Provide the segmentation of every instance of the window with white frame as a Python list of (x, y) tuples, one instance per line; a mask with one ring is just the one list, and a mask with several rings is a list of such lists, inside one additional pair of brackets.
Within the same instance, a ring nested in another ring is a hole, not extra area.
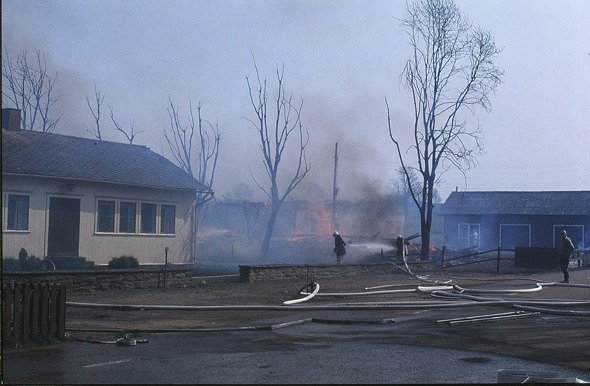
[(479, 248), (480, 230), (480, 224), (468, 223), (458, 223), (458, 246), (467, 248), (472, 247)]
[(137, 213), (136, 209), (137, 205), (135, 202), (131, 202), (121, 201), (119, 205), (119, 233), (136, 233), (136, 217)]
[(171, 235), (175, 234), (175, 222), (176, 206), (171, 204), (141, 203), (130, 201), (109, 200), (99, 199), (97, 202), (97, 208), (96, 212), (97, 216), (96, 225), (97, 232), (102, 233), (111, 233), (132, 234), (136, 233), (151, 234), (160, 234)]
[(9, 230), (28, 230), (29, 224), (29, 197), (24, 195), (17, 195), (10, 194), (8, 197), (7, 228)]
[(115, 230), (115, 201), (99, 200), (97, 206), (97, 218), (98, 216), (97, 225), (97, 231), (100, 232), (113, 233)]
[(141, 214), (140, 212), (141, 220), (141, 228), (140, 232), (147, 234), (156, 234), (156, 225), (157, 205), (149, 203), (141, 203)]
[(175, 234), (175, 205), (167, 205), (161, 204), (161, 225), (160, 229), (162, 234)]
[(585, 244), (584, 235), (585, 237), (584, 225), (570, 225), (564, 224), (562, 225), (558, 224), (553, 226), (554, 240), (554, 246), (559, 247), (561, 240), (561, 230), (566, 230), (567, 235), (572, 241), (575, 247), (579, 249), (584, 249)]

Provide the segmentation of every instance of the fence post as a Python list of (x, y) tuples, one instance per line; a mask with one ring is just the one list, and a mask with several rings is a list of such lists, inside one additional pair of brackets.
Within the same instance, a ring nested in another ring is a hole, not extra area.
[(31, 314), (31, 291), (30, 286), (26, 283), (22, 283), (22, 293), (23, 299), (22, 303), (23, 307), (23, 319), (22, 340), (28, 340), (31, 336), (32, 317)]
[(501, 251), (500, 247), (498, 247), (497, 252), (497, 266), (496, 273), (499, 273), (500, 269), (500, 257)]
[(49, 322), (49, 336), (53, 338), (57, 336), (58, 324), (57, 316), (58, 314), (58, 290), (55, 285), (50, 285), (50, 299)]
[(41, 295), (41, 308), (40, 331), (41, 335), (46, 336), (49, 331), (48, 318), (49, 320), (49, 286), (46, 282), (40, 285)]
[(2, 324), (3, 342), (10, 340), (12, 333), (13, 329), (14, 303), (14, 291), (13, 286), (14, 285), (11, 284), (3, 286), (3, 305)]
[(14, 302), (13, 325), (13, 336), (16, 341), (20, 341), (22, 333), (22, 318), (23, 320), (22, 311), (22, 302), (21, 304), (22, 296), (22, 286), (17, 283), (14, 287)]
[(39, 284), (31, 284), (30, 287), (33, 295), (32, 302), (32, 318), (33, 324), (31, 330), (31, 338), (37, 338), (40, 334), (40, 329), (41, 307), (41, 292), (40, 288), (41, 288)]
[(65, 336), (65, 320), (66, 298), (66, 290), (65, 285), (59, 284), (55, 286), (57, 286), (58, 296), (58, 303), (56, 307), (58, 311), (57, 312), (57, 334), (56, 339), (63, 339)]

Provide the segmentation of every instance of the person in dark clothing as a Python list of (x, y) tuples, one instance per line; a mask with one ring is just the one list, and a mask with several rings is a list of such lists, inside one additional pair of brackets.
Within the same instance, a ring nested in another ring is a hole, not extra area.
[(560, 267), (565, 279), (560, 283), (569, 283), (569, 275), (568, 268), (570, 257), (575, 248), (571, 240), (567, 235), (566, 230), (561, 230), (561, 240), (558, 252)]
[(398, 235), (396, 239), (396, 244), (397, 252), (396, 256), (403, 259), (404, 251), (404, 240), (402, 236), (400, 235)]
[(407, 255), (407, 246), (410, 245), (410, 242), (405, 240), (401, 235), (398, 235), (395, 242), (397, 250), (396, 256), (399, 260), (403, 261), (404, 259)]
[(337, 259), (337, 264), (342, 264), (344, 255), (346, 254), (346, 252), (345, 248), (346, 244), (342, 238), (339, 234), (337, 231), (333, 233), (335, 243), (334, 252), (336, 253)]

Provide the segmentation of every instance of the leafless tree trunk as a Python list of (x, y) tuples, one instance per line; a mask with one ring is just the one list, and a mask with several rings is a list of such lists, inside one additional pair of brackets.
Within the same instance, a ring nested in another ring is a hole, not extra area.
[[(219, 147), (221, 138), (217, 124), (213, 125), (208, 121), (203, 119), (201, 115), (202, 105), (198, 103), (196, 121), (192, 104), (189, 100), (189, 111), (186, 123), (183, 123), (179, 115), (179, 107), (169, 100), (168, 111), (170, 119), (170, 131), (164, 130), (164, 136), (176, 162), (182, 169), (209, 187), (209, 191), (205, 192), (199, 192), (197, 195), (197, 206), (201, 207), (213, 198), (213, 193), (212, 189), (214, 181), (219, 152)], [(195, 176), (193, 167), (192, 156), (193, 141), (196, 132), (199, 143), (197, 170), (198, 174)], [(205, 210), (199, 211), (199, 220), (205, 215)]]
[(53, 108), (60, 98), (52, 94), (57, 76), (57, 71), (53, 77), (49, 75), (44, 54), (39, 49), (35, 49), (36, 56), (33, 64), (29, 62), (27, 50), (26, 49), (13, 60), (6, 49), (2, 62), (2, 76), (3, 80), (2, 85), (3, 106), (12, 104), (16, 108), (21, 110), (21, 121), (23, 129), (50, 132), (55, 128), (61, 117), (52, 118)]
[(102, 96), (100, 92), (96, 86), (96, 82), (94, 82), (94, 93), (95, 91), (94, 100), (96, 106), (94, 109), (92, 106), (90, 100), (87, 95), (86, 98), (87, 104), (93, 116), (95, 125), (92, 129), (87, 131), (94, 135), (97, 140), (102, 140), (101, 132), (100, 127), (100, 115), (101, 111), (100, 110), (104, 100), (104, 96)]
[[(501, 50), (497, 48), (489, 32), (472, 26), (462, 15), (459, 8), (450, 0), (418, 0), (408, 6), (408, 16), (401, 21), (407, 31), (414, 54), (407, 62), (401, 77), (405, 82), (412, 95), (414, 108), (413, 143), (406, 147), (401, 142), (400, 130), (393, 128), (387, 99), (388, 124), (390, 137), (394, 144), (414, 202), (420, 212), (421, 224), (421, 260), (428, 260), (430, 256), (430, 237), (432, 218), (434, 189), (441, 177), (449, 168), (454, 167), (466, 175), (466, 171), (477, 164), (477, 158), (483, 151), (480, 126), (471, 127), (467, 120), (467, 111), (474, 115), (476, 107), (481, 107), (488, 112), (491, 108), (489, 97), (500, 83), (503, 72), (495, 66), (494, 61)], [(412, 171), (419, 173), (421, 182), (418, 186), (412, 181)]]
[(129, 143), (129, 144), (133, 144), (133, 142), (138, 134), (145, 131), (146, 130), (135, 131), (134, 124), (132, 119), (130, 119), (130, 129), (126, 130), (115, 120), (114, 115), (113, 109), (110, 105), (109, 107), (111, 114), (111, 119), (117, 131), (121, 132), (127, 139)]
[[(277, 80), (277, 94), (274, 100), (275, 111), (271, 113), (273, 117), (269, 117), (269, 97), (267, 91), (266, 79), (261, 79), (258, 68), (254, 59), (254, 66), (256, 71), (255, 90), (251, 86), (250, 77), (246, 76), (251, 103), (257, 116), (255, 120), (247, 119), (258, 132), (265, 170), (269, 179), (270, 187), (266, 189), (253, 178), (258, 187), (270, 198), (271, 210), (261, 249), (261, 258), (264, 263), (268, 256), (270, 243), (279, 211), (284, 201), (310, 171), (310, 167), (306, 161), (305, 150), (309, 140), (309, 135), (306, 130), (304, 134), (301, 118), (303, 99), (299, 105), (294, 105), (292, 94), (286, 96), (283, 83), (284, 67), (276, 70)], [(279, 172), (284, 153), (292, 142), (294, 138), (297, 148), (293, 147), (298, 155), (291, 178), (282, 194), (279, 191), (278, 180)]]

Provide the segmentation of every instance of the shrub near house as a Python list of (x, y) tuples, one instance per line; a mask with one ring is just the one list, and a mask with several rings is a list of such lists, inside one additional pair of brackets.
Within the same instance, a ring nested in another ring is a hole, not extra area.
[(29, 256), (27, 251), (23, 248), (21, 248), (17, 259), (9, 257), (2, 260), (2, 270), (7, 272), (30, 271), (44, 271), (44, 261), (33, 255)]
[(109, 261), (108, 266), (108, 268), (113, 269), (124, 269), (137, 268), (139, 267), (139, 263), (138, 261), (135, 257), (131, 256), (122, 256), (120, 257), (115, 257)]

